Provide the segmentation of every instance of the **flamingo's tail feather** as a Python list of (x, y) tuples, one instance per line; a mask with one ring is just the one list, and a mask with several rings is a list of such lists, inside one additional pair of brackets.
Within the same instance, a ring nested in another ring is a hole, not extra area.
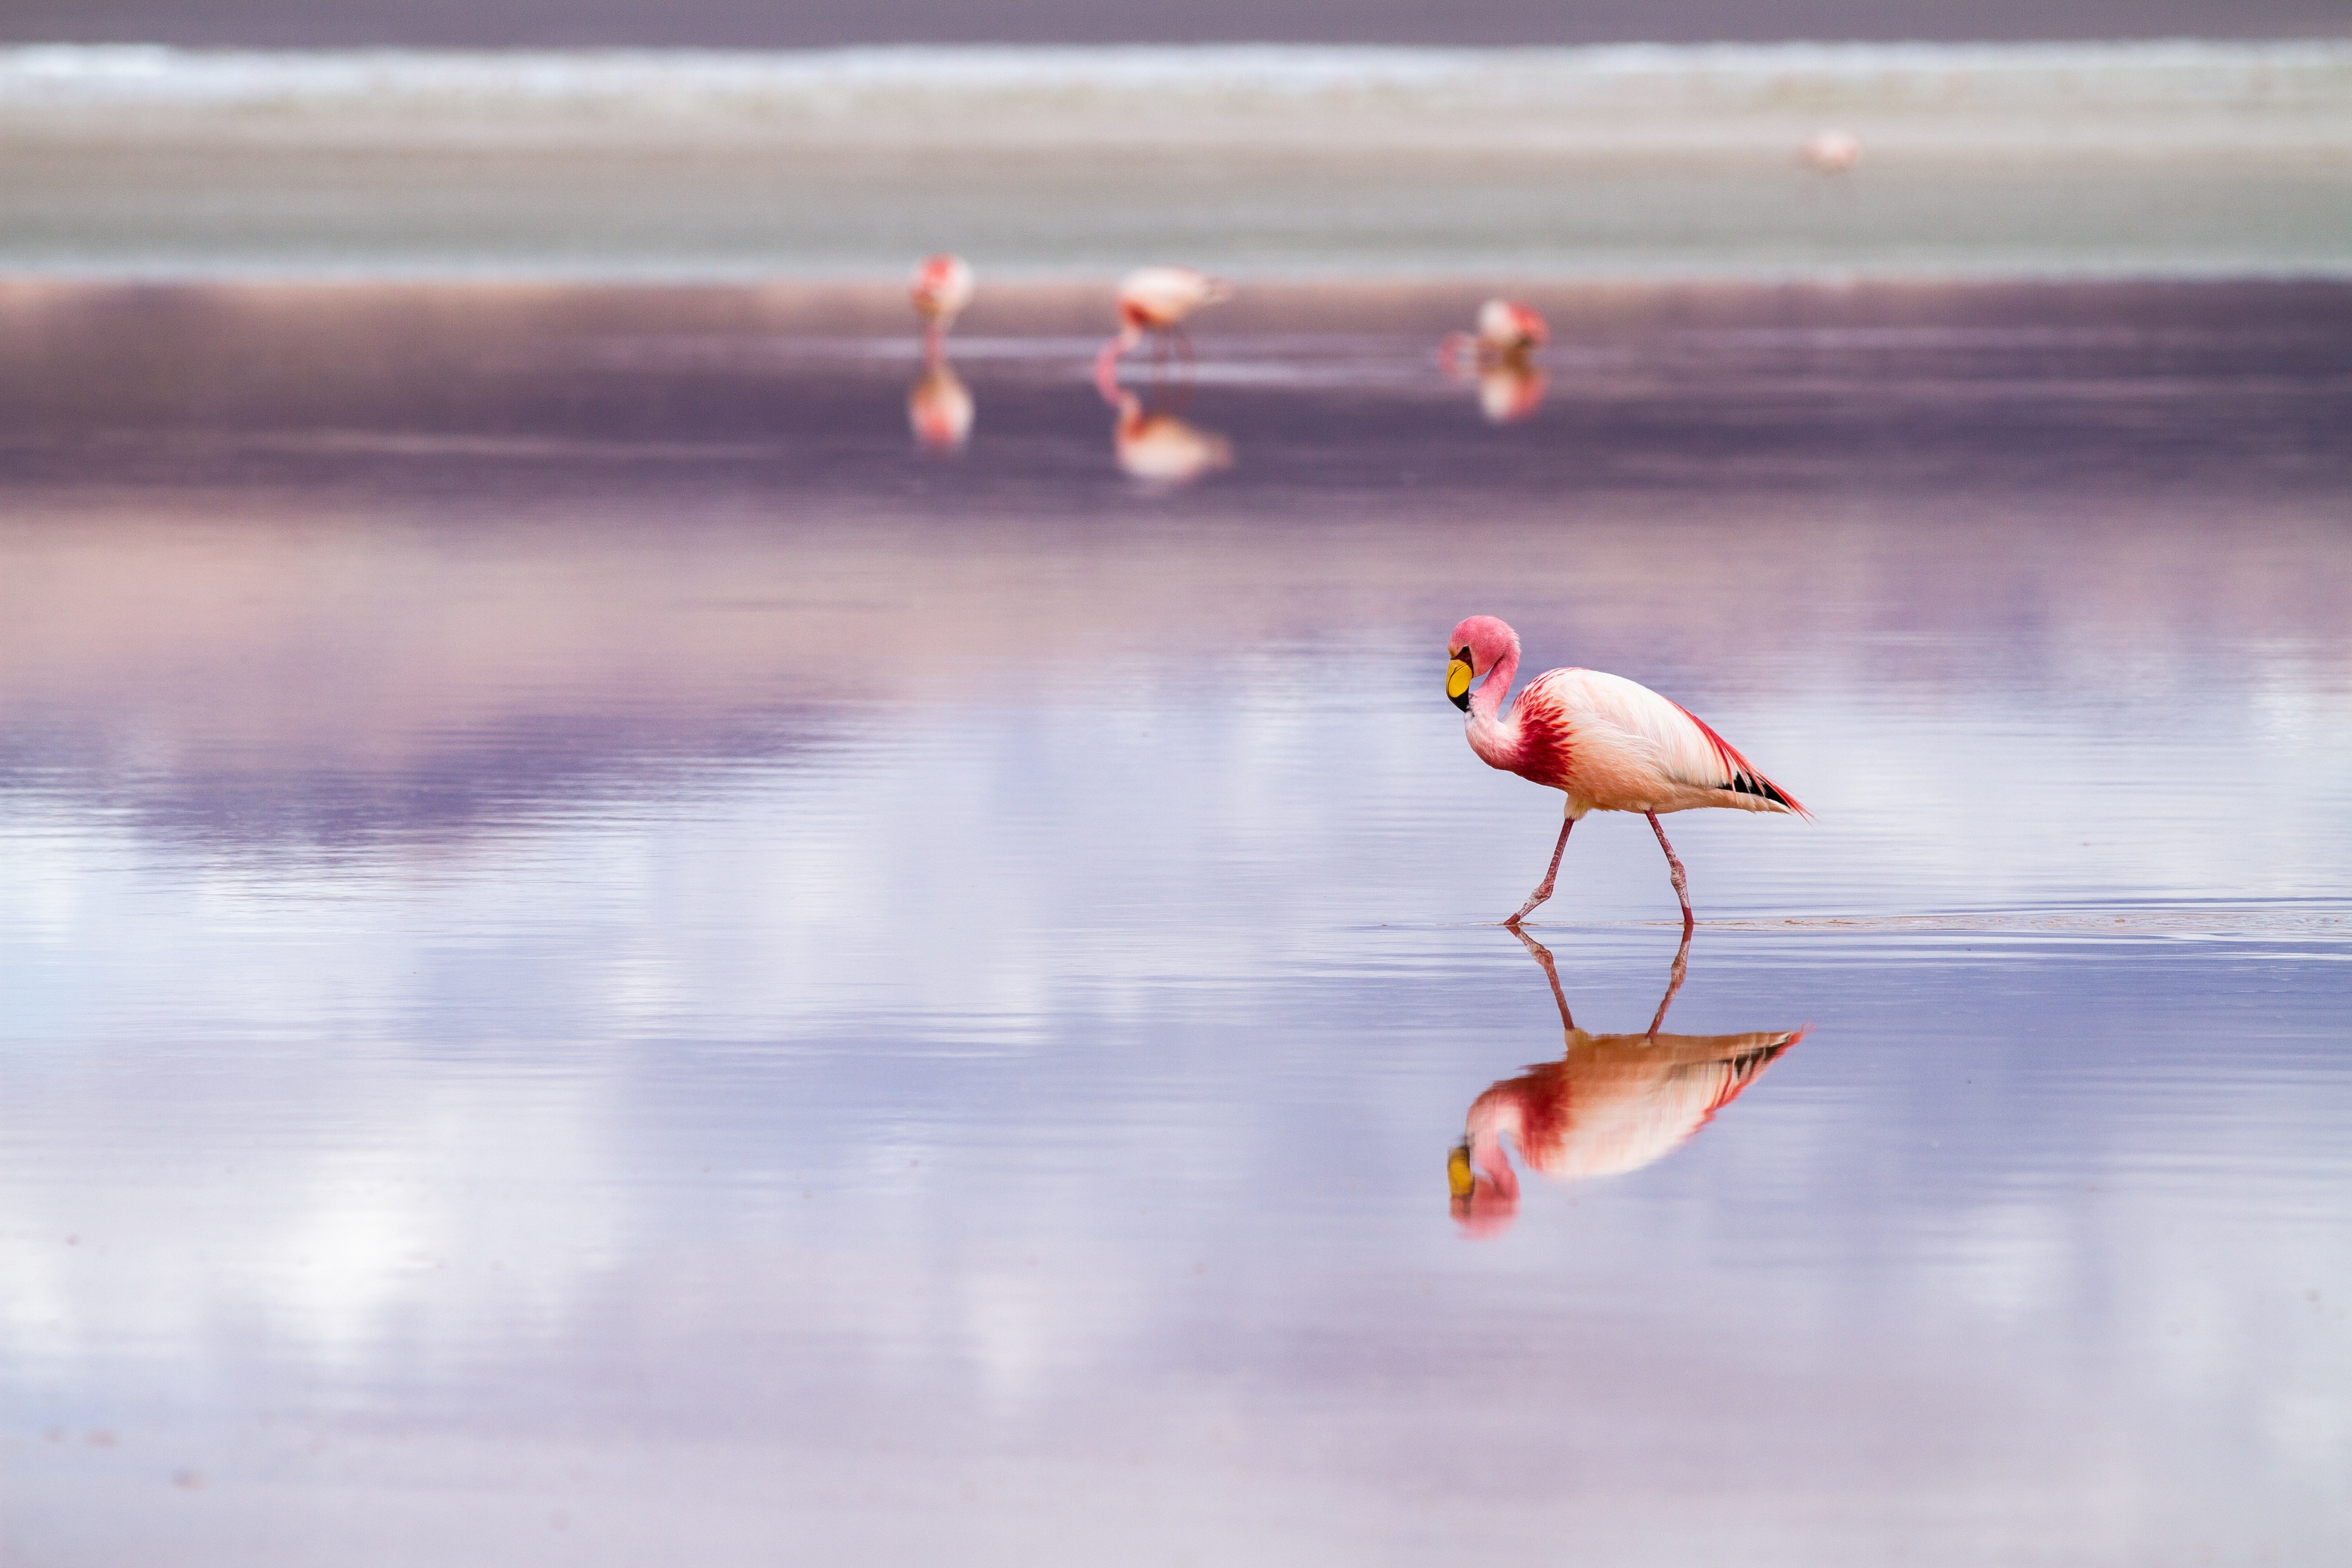
[(1750, 796), (1769, 804), (1753, 809), (1780, 808), (1810, 820), (1813, 814), (1756, 770), (1747, 758), (1697, 716), (1675, 703), (1675, 708), (1697, 727), (1729, 776), (1729, 782), (1715, 786), (1729, 793)]
[(1754, 795), (1810, 818), (1811, 813), (1769, 780), (1751, 772), (1743, 772), (1735, 775), (1731, 783), (1721, 787), (1735, 794)]

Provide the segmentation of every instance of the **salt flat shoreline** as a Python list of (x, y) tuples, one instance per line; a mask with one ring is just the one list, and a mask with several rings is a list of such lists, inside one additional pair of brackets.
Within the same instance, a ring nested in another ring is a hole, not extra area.
[[(894, 278), (927, 250), (959, 249), (994, 279), (1097, 277), (1146, 260), (1180, 259), (1250, 277), (1763, 279), (2352, 277), (2352, 44), (2310, 43), (1552, 49), (876, 49), (797, 53), (277, 54), (58, 47), (0, 50), (0, 275), (155, 279), (339, 278), (709, 281)], [(1801, 166), (1802, 138), (1832, 124), (1860, 134), (1860, 166), (1834, 178)]]
[(62, 45), (0, 47), (0, 121), (18, 130), (124, 135), (149, 125), (420, 142), (506, 135), (596, 140), (656, 135), (1024, 144), (1080, 135), (1120, 142), (1289, 140), (1496, 145), (1733, 146), (1825, 114), (1863, 117), (1889, 143), (2034, 148), (2115, 144), (2144, 150), (2225, 142), (2285, 147), (2352, 146), (2352, 41), (2174, 42), (2110, 44), (1620, 46), (1572, 48), (1405, 48), (1360, 47), (887, 47), (798, 51), (253, 51)]

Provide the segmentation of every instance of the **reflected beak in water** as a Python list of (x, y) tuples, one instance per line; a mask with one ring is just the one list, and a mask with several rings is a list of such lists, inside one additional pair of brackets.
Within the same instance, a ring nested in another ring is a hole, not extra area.
[(1474, 1194), (1475, 1181), (1470, 1157), (1470, 1146), (1466, 1140), (1452, 1149), (1447, 1160), (1447, 1176), (1451, 1196), (1457, 1201), (1467, 1199)]
[(1469, 689), (1475, 676), (1469, 648), (1454, 651), (1447, 672), (1446, 689), (1449, 698), (1458, 709), (1467, 712), (1470, 707)]

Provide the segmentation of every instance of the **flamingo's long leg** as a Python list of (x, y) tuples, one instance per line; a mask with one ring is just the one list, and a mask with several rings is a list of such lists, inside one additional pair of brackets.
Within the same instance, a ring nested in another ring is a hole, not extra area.
[(1128, 347), (1123, 337), (1115, 337), (1105, 343), (1097, 354), (1094, 367), (1095, 385), (1103, 401), (1113, 407), (1119, 406), (1119, 391), (1118, 384), (1118, 362)]
[(1681, 904), (1685, 936), (1686, 941), (1694, 926), (1694, 915), (1687, 894), (1686, 879), (1684, 868), (1673, 850), (1656, 814), (1645, 813), (1669, 863), (1672, 882)]
[(1517, 912), (1502, 923), (1515, 931), (1526, 916), (1546, 901), (1553, 893), (1557, 873), (1575, 817), (1566, 817), (1547, 870), (1540, 883), (1528, 900)]
[(1649, 1027), (1648, 1036), (1654, 1040), (1662, 1026), (1669, 1008), (1686, 976), (1686, 963), (1691, 940), (1690, 929), (1687, 925), (1671, 968), (1669, 984)]

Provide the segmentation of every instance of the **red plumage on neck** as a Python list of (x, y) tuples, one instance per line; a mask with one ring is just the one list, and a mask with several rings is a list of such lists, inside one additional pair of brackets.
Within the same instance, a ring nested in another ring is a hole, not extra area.
[(1472, 650), (1474, 673), (1486, 678), (1471, 693), (1469, 736), (1474, 750), (1490, 764), (1547, 787), (1567, 788), (1572, 764), (1569, 726), (1540, 675), (1528, 683), (1505, 712), (1504, 704), (1521, 659), (1517, 635), (1506, 624), (1491, 616), (1473, 616), (1455, 627), (1454, 647)]

